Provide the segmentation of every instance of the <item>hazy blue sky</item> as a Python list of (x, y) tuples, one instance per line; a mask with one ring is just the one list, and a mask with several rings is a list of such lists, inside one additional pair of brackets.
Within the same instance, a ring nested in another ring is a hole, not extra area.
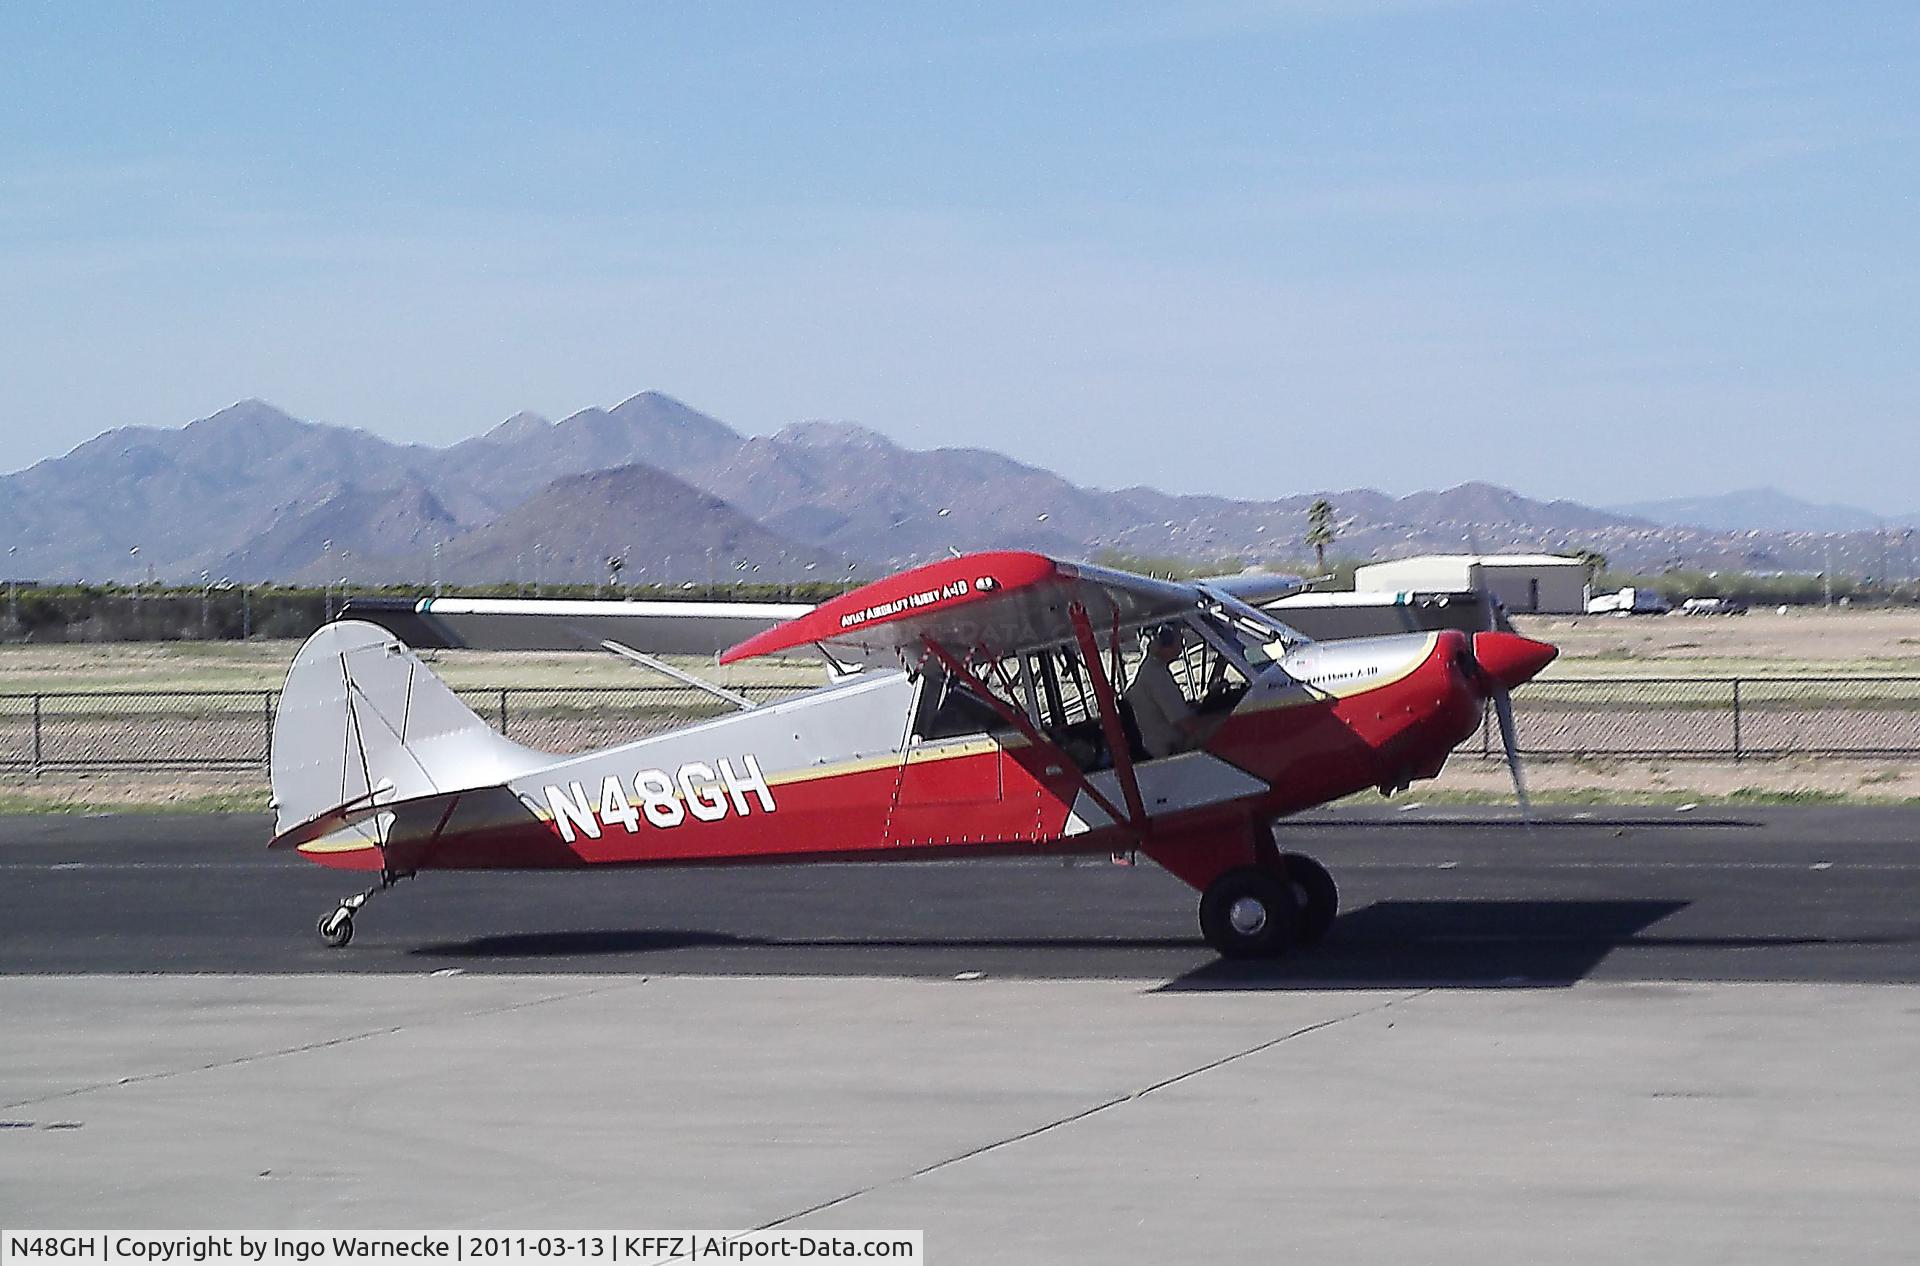
[(554, 416), (657, 387), (750, 432), (816, 416), (865, 422), (909, 444), (978, 443), (1096, 482), (1258, 495), (1367, 484), (1401, 492), (1483, 477), (1532, 493), (1602, 501), (1763, 484), (1894, 512), (1919, 509), (1920, 6), (1910, 4), (1317, 2), (1126, 5), (40, 4), (8, 0), (0, 24), (0, 469), (16, 469), (120, 423), (177, 425), (245, 396), (394, 437), (448, 443), (526, 407)]

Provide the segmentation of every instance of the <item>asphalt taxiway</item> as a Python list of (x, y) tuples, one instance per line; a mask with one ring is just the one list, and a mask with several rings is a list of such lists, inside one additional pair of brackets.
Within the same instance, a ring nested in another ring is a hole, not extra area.
[(1855, 809), (1567, 813), (1525, 834), (1481, 811), (1317, 815), (1292, 826), (1290, 844), (1328, 862), (1348, 907), (1321, 951), (1277, 964), (1220, 966), (1197, 940), (1191, 893), (1152, 869), (1051, 861), (612, 874), (426, 876), (370, 904), (348, 950), (321, 948), (311, 924), (356, 879), (260, 852), (265, 823), (253, 818), (0, 819), (0, 1226), (923, 1227), (932, 1262), (1155, 1262), (1298, 1256), (1347, 1261), (1909, 1261), (1919, 1179), (1920, 869), (1910, 811)]
[(352, 946), (329, 951), (312, 930), (319, 915), (365, 880), (262, 850), (269, 823), (258, 817), (0, 818), (0, 973), (64, 973), (647, 972), (680, 974), (938, 976), (976, 970), (1000, 978), (1121, 978), (1184, 986), (1265, 984), (1282, 987), (1567, 983), (1580, 979), (1920, 982), (1920, 813), (1867, 808), (1554, 812), (1528, 830), (1485, 810), (1326, 812), (1285, 827), (1286, 847), (1320, 857), (1340, 881), (1344, 914), (1316, 952), (1270, 965), (1221, 965), (1198, 937), (1192, 892), (1153, 866), (1042, 859), (917, 864), (549, 873), (430, 873), (375, 898), (361, 914)]

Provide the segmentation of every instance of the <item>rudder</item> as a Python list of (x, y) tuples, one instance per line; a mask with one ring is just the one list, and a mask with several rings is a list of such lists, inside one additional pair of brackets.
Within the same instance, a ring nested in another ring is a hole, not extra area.
[(269, 761), (277, 838), (348, 805), (388, 804), (453, 791), (498, 785), (546, 758), (497, 734), (392, 634), (374, 624), (350, 620), (324, 625), (303, 644), (290, 666), (275, 719)]

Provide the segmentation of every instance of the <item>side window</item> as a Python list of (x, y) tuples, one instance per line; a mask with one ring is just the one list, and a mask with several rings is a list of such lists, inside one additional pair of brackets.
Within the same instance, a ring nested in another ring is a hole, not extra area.
[(1032, 681), (1037, 726), (1082, 770), (1104, 769), (1110, 762), (1099, 718), (1097, 698), (1077, 648), (1062, 646), (1028, 653), (1022, 672)]
[(998, 712), (960, 681), (934, 669), (929, 669), (925, 675), (918, 701), (913, 731), (917, 740), (926, 741), (980, 734), (1002, 727), (1003, 723)]

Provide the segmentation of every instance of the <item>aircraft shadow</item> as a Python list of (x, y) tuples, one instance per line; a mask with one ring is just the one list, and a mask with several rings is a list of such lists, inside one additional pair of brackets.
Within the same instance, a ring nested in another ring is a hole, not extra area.
[(1233, 961), (1216, 959), (1160, 987), (1165, 990), (1224, 990), (1441, 987), (1565, 987), (1587, 977), (1614, 949), (1639, 942), (1646, 929), (1692, 904), (1677, 900), (1384, 900), (1340, 916), (1324, 942), (1310, 952), (1277, 960)]
[(1280, 828), (1283, 841), (1290, 830), (1304, 833), (1354, 831), (1375, 832), (1399, 830), (1440, 832), (1462, 830), (1509, 829), (1520, 831), (1585, 831), (1628, 828), (1639, 830), (1667, 832), (1706, 828), (1762, 828), (1765, 823), (1745, 818), (1688, 815), (1684, 818), (1662, 818), (1626, 816), (1591, 816), (1579, 818), (1534, 817), (1529, 823), (1516, 812), (1504, 815), (1465, 817), (1388, 817), (1322, 820), (1312, 819), (1284, 819)]
[(733, 947), (771, 942), (756, 942), (724, 933), (668, 929), (599, 930), (490, 935), (461, 941), (416, 946), (407, 953), (430, 958), (505, 959), (567, 958), (589, 956), (637, 955), (706, 947)]
[[(1297, 990), (1335, 988), (1531, 988), (1567, 986), (1585, 978), (1614, 951), (1625, 946), (1703, 952), (1834, 943), (1818, 937), (1648, 936), (1649, 927), (1689, 907), (1687, 899), (1656, 900), (1383, 900), (1341, 916), (1324, 942), (1313, 950), (1275, 961), (1233, 962), (1217, 959), (1197, 935), (1152, 937), (780, 937), (682, 929), (611, 929), (495, 935), (413, 947), (409, 957), (506, 965), (566, 958), (634, 959), (620, 966), (695, 974), (844, 974), (922, 976), (976, 969), (1001, 978), (1142, 978), (1163, 980), (1160, 990)], [(1685, 977), (1714, 979), (1710, 962), (1703, 961)]]
[(537, 958), (634, 954), (695, 948), (719, 948), (778, 951), (832, 951), (1005, 950), (1188, 951), (1206, 948), (1200, 937), (1127, 938), (1121, 937), (989, 938), (781, 938), (744, 936), (706, 931), (676, 930), (597, 930), (497, 935), (416, 947), (409, 954), (426, 957), (490, 959)]

